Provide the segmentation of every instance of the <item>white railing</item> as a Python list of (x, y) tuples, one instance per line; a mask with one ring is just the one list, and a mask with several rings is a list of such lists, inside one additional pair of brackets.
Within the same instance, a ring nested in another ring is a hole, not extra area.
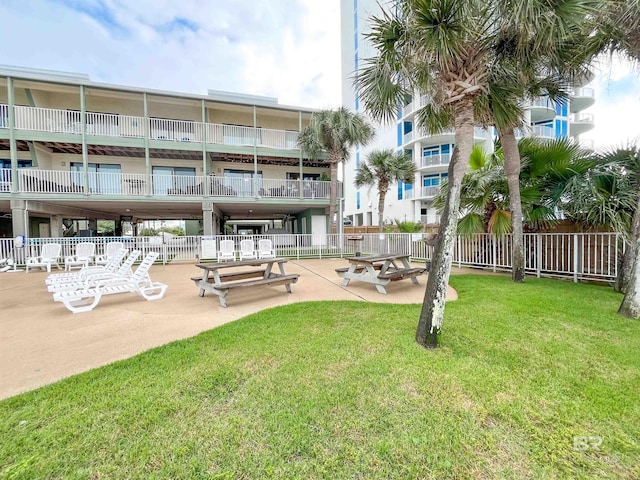
[(440, 186), (430, 186), (428, 187), (422, 187), (421, 192), (421, 196), (424, 198), (430, 198), (436, 196), (440, 190)]
[[(201, 237), (187, 236), (127, 237), (122, 238), (102, 237), (91, 237), (90, 241), (97, 243), (97, 252), (102, 253), (110, 241), (124, 241), (128, 249), (141, 249), (145, 255), (148, 251), (159, 251), (162, 263), (185, 261), (192, 262), (204, 258), (201, 243), (203, 238), (214, 241), (217, 252), (220, 240), (233, 239), (238, 249), (241, 240), (249, 238), (257, 245), (259, 239), (266, 238), (271, 239), (277, 255), (292, 258), (351, 257), (358, 251), (364, 255), (396, 252), (409, 254), (414, 261), (432, 260), (433, 249), (424, 242), (423, 234), (392, 233), (388, 234), (362, 234), (362, 240), (355, 242), (336, 234), (297, 234), (271, 235), (267, 233), (263, 235), (244, 236), (238, 235)], [(617, 275), (618, 259), (622, 252), (620, 235), (615, 233), (564, 233), (560, 234), (525, 234), (525, 269), (528, 274), (538, 276), (566, 278), (576, 281), (585, 280), (612, 281)], [(489, 234), (478, 234), (471, 236), (459, 236), (455, 242), (453, 262), (457, 267), (470, 266), (500, 271), (508, 271), (511, 267), (511, 235), (499, 236)], [(71, 238), (28, 238), (25, 248), (13, 250), (13, 239), (0, 239), (0, 257), (5, 258), (17, 258), (19, 264), (24, 264), (26, 257), (37, 256), (44, 243), (58, 242), (63, 245), (62, 257), (72, 254), (77, 243), (90, 240), (88, 238), (75, 237)]]
[(579, 139), (578, 139), (580, 147), (587, 150), (594, 150), (595, 148), (595, 143), (593, 139), (585, 139), (581, 138)]
[(553, 102), (549, 99), (549, 97), (544, 96), (540, 96), (531, 100), (531, 106), (534, 107), (545, 108), (550, 109), (555, 111), (555, 106)]
[(553, 127), (546, 126), (542, 125), (535, 125), (531, 127), (531, 132), (532, 136), (541, 138), (554, 139), (555, 137), (555, 131)]
[[(148, 118), (149, 139), (179, 142), (202, 142), (225, 145), (248, 146), (257, 146), (269, 148), (290, 150), (297, 149), (298, 132), (293, 131), (230, 125), (205, 123), (193, 121), (153, 118)], [(82, 134), (82, 116), (80, 111), (23, 106), (15, 106), (16, 122), (16, 129), (60, 133)], [(87, 112), (85, 132), (89, 135), (134, 138), (145, 138), (146, 130), (144, 117), (94, 112)], [(0, 103), (0, 128), (6, 128), (8, 124), (8, 105)]]
[(11, 169), (6, 168), (2, 168), (0, 171), (0, 193), (5, 192), (10, 192), (12, 184), (12, 178)]
[(575, 122), (588, 123), (592, 123), (594, 122), (594, 118), (593, 114), (589, 113), (580, 113), (574, 115), (572, 121)]
[(422, 156), (422, 162), (421, 167), (428, 167), (432, 166), (449, 165), (451, 158), (451, 154), (436, 154), (438, 155)]
[(0, 128), (8, 128), (9, 124), (8, 117), (9, 110), (8, 105), (2, 104), (0, 104)]
[[(18, 170), (19, 179), (18, 192), (52, 194), (124, 195), (129, 196), (179, 196), (198, 197), (209, 196), (232, 197), (247, 197), (315, 199), (329, 199), (330, 182), (310, 180), (264, 179), (253, 175), (242, 178), (218, 176), (198, 176), (154, 174), (148, 177), (144, 174), (90, 172), (72, 171), (39, 170), (29, 168)], [(0, 192), (9, 192), (11, 188), (11, 169), (0, 169)], [(338, 181), (337, 198), (342, 196), (342, 183)]]
[(421, 219), (420, 220), (422, 224), (427, 225), (439, 224), (440, 220), (440, 215), (436, 214), (430, 214), (426, 215), (421, 215)]
[(593, 88), (589, 87), (581, 87), (583, 88), (578, 88), (574, 90), (573, 95), (575, 97), (587, 97), (591, 98), (595, 97), (595, 92)]

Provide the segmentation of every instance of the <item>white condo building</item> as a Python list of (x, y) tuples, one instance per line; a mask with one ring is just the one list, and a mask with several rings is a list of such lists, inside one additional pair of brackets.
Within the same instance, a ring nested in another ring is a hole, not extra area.
[[(441, 181), (446, 177), (451, 154), (454, 147), (455, 137), (453, 129), (436, 135), (430, 135), (416, 123), (415, 114), (427, 101), (426, 96), (416, 95), (404, 106), (401, 116), (394, 125), (378, 125), (375, 142), (364, 148), (357, 148), (352, 154), (352, 159), (345, 167), (344, 177), (345, 207), (344, 215), (357, 226), (376, 225), (378, 217), (377, 208), (378, 202), (376, 189), (357, 189), (354, 185), (355, 172), (370, 150), (395, 147), (411, 153), (417, 168), (414, 184), (398, 184), (393, 186), (387, 194), (384, 217), (390, 224), (394, 219), (415, 221), (427, 224), (438, 224), (439, 216), (431, 204)], [(341, 0), (341, 56), (342, 78), (342, 102), (344, 106), (358, 113), (365, 113), (353, 86), (354, 74), (365, 59), (373, 57), (375, 53), (364, 37), (369, 27), (369, 18), (380, 13), (380, 4), (375, 0)], [(563, 105), (556, 105), (545, 97), (538, 98), (529, 105), (526, 114), (527, 127), (524, 134), (549, 139), (567, 137), (577, 138), (594, 127), (593, 115), (584, 111), (595, 103), (594, 89), (581, 85), (576, 87), (570, 100)], [(494, 132), (477, 127), (475, 131), (475, 143), (483, 143), (487, 151), (492, 150)], [(593, 141), (580, 139), (586, 148), (593, 147)]]

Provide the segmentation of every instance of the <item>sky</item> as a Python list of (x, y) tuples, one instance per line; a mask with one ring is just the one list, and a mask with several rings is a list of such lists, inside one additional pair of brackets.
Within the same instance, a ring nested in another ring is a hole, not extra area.
[[(200, 94), (206, 94), (208, 89), (276, 97), (281, 104), (317, 108), (331, 108), (341, 105), (340, 22), (340, 0), (0, 0), (0, 17), (4, 22), (0, 30), (1, 64), (88, 74), (93, 81), (123, 85)], [(633, 69), (619, 61), (604, 61), (597, 67), (595, 80), (589, 85), (595, 89), (596, 103), (587, 111), (594, 114), (596, 128), (582, 136), (594, 140), (597, 147), (621, 145), (640, 136), (640, 122), (636, 121), (640, 103), (640, 79)]]

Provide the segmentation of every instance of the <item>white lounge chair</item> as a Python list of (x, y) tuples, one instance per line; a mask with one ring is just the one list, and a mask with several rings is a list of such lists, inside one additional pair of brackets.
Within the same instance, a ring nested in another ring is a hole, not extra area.
[(75, 268), (87, 268), (95, 255), (96, 244), (92, 242), (81, 242), (76, 245), (75, 251), (76, 251), (75, 255), (66, 256), (64, 260), (65, 266), (65, 270), (69, 271)]
[(167, 285), (159, 282), (150, 282), (148, 279), (148, 273), (149, 269), (159, 254), (158, 252), (150, 252), (138, 267), (132, 276), (127, 279), (115, 280), (105, 280), (104, 283), (98, 283), (95, 287), (78, 290), (61, 292), (55, 293), (53, 299), (63, 303), (68, 309), (74, 313), (79, 313), (89, 311), (96, 307), (103, 295), (107, 295), (123, 293), (135, 293), (141, 296), (147, 300), (155, 300), (163, 297), (167, 289)]
[(217, 262), (228, 261), (235, 261), (236, 257), (234, 246), (234, 240), (220, 240), (220, 249), (217, 253)]
[[(53, 293), (58, 292), (83, 289), (93, 287), (100, 283), (112, 280), (121, 280), (126, 279), (132, 276), (132, 266), (139, 256), (141, 252), (137, 250), (131, 254), (123, 264), (119, 266), (115, 272), (90, 272), (74, 280), (66, 282), (59, 282), (54, 284), (48, 285), (48, 291)], [(150, 278), (147, 278), (150, 283)]]
[(261, 239), (258, 243), (258, 256), (260, 259), (267, 258), (276, 258), (276, 254), (273, 248), (271, 239)]
[[(51, 274), (45, 279), (45, 283), (48, 285), (63, 283), (82, 280), (88, 275), (102, 273), (115, 273), (129, 250), (123, 248), (113, 255), (107, 264), (102, 266), (90, 266), (82, 269), (78, 272), (68, 272)], [(138, 250), (135, 257), (139, 256), (140, 252)]]
[(240, 260), (253, 259), (258, 259), (257, 252), (254, 247), (255, 247), (253, 240), (245, 239), (240, 242), (240, 249), (239, 258)]
[(30, 268), (45, 268), (50, 273), (52, 265), (55, 264), (60, 270), (60, 266), (58, 261), (61, 254), (61, 244), (57, 243), (47, 243), (42, 245), (40, 256), (27, 258), (26, 263), (27, 274)]
[(109, 262), (110, 258), (120, 250), (124, 248), (124, 243), (119, 241), (111, 242), (106, 244), (105, 248), (104, 253), (96, 256), (95, 259), (95, 265), (105, 265)]

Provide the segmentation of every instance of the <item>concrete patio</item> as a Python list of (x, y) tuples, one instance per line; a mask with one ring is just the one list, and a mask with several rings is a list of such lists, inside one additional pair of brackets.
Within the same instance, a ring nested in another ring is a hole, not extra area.
[[(293, 293), (288, 294), (283, 287), (259, 287), (230, 292), (228, 299), (229, 308), (222, 308), (218, 298), (210, 294), (200, 298), (196, 287), (189, 277), (201, 275), (203, 271), (191, 264), (154, 265), (150, 272), (152, 279), (170, 285), (163, 299), (150, 302), (132, 294), (107, 295), (94, 310), (86, 313), (73, 314), (60, 303), (53, 301), (45, 286), (46, 272), (0, 273), (0, 400), (118, 360), (127, 358), (154, 347), (191, 336), (264, 309), (297, 302), (323, 300), (348, 300), (387, 303), (422, 303), (427, 277), (419, 276), (420, 285), (415, 285), (408, 280), (393, 282), (387, 287), (388, 295), (379, 294), (373, 285), (354, 281), (344, 288), (334, 269), (348, 265), (345, 259), (290, 260), (286, 265), (287, 273), (299, 273), (300, 279), (292, 287)], [(457, 298), (455, 290), (448, 288), (447, 301)], [(454, 268), (453, 274), (465, 271)]]

